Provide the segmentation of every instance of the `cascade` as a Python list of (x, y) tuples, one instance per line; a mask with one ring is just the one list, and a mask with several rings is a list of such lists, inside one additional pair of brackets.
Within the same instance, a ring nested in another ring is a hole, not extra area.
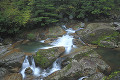
[(34, 77), (35, 76), (39, 76), (40, 70), (40, 68), (36, 67), (35, 64), (33, 57), (30, 59), (32, 63), (31, 66), (28, 59), (28, 56), (26, 56), (22, 65), (22, 69), (20, 73), (21, 73), (23, 78), (25, 78), (26, 74), (25, 76), (25, 70), (30, 67), (32, 69)]
[[(35, 76), (39, 76), (46, 77), (56, 71), (61, 70), (61, 62), (62, 62), (61, 58), (55, 59), (57, 60), (53, 63), (52, 68), (48, 69), (50, 68), (46, 69), (42, 69), (38, 67), (35, 66), (35, 63), (33, 57), (31, 57), (31, 60), (30, 58), (32, 64), (30, 65), (28, 58), (28, 56), (26, 56), (24, 61), (22, 65), (22, 69), (20, 73), (22, 74), (23, 78), (25, 78), (25, 72), (26, 68), (30, 67), (32, 69), (34, 77)], [(65, 47), (65, 53), (68, 54), (69, 54), (70, 50), (71, 52), (72, 47), (74, 47), (73, 43), (73, 39), (74, 39), (72, 35), (69, 34), (75, 33), (75, 32), (80, 30), (84, 28), (77, 29), (79, 30), (74, 30), (71, 28), (67, 29), (65, 25), (61, 27), (67, 32), (67, 33), (61, 37), (60, 37), (55, 41), (52, 43), (50, 44), (53, 46), (44, 47), (39, 49), (47, 49), (55, 47), (60, 47), (61, 46)], [(44, 43), (44, 40), (40, 41), (43, 43)], [(84, 78), (86, 77), (81, 77)], [(78, 79), (81, 80), (83, 79)]]

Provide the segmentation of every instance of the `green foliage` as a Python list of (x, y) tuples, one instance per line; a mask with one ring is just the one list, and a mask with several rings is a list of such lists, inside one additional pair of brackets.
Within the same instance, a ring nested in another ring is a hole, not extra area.
[(33, 14), (32, 19), (32, 20), (34, 23), (38, 23), (42, 26), (46, 25), (47, 24), (53, 23), (59, 21), (55, 18), (57, 18), (57, 14), (55, 12), (55, 8), (53, 4), (48, 0), (35, 0), (34, 6), (36, 7), (33, 7), (32, 14)]
[(32, 40), (35, 39), (35, 34), (31, 33), (29, 33), (28, 35), (27, 33), (27, 38)]
[[(110, 12), (113, 12), (120, 11), (120, 0), (73, 0), (75, 1), (71, 0), (1, 0), (0, 3), (0, 33), (2, 33), (7, 34), (5, 33), (11, 34), (11, 33), (13, 34), (21, 31), (27, 28), (28, 29), (34, 28), (38, 26), (40, 27), (43, 26), (48, 25), (48, 24), (57, 22), (61, 19), (59, 18), (80, 19), (81, 19), (93, 17), (97, 18), (98, 17), (101, 15), (110, 15)], [(34, 25), (36, 26), (33, 26)]]
[(31, 15), (31, 9), (30, 9), (31, 7), (29, 3), (33, 2), (31, 1), (33, 0), (18, 0), (20, 1), (16, 0), (6, 0), (4, 1), (0, 1), (0, 24), (1, 22), (0, 27), (0, 32), (3, 33), (15, 33), (19, 31), (19, 30), (23, 28), (23, 26), (27, 25), (25, 24), (29, 22)]
[(119, 77), (120, 71), (114, 71), (116, 72), (112, 72), (109, 76), (105, 76), (103, 80), (115, 80), (113, 79), (119, 80), (114, 76), (117, 76), (117, 73)]

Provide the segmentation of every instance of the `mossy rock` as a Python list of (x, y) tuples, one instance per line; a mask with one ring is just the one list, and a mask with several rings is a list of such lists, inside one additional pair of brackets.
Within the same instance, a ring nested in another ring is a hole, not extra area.
[[(113, 48), (117, 47), (118, 41), (119, 36), (118, 38), (119, 33), (115, 30), (114, 29), (109, 23), (92, 23), (88, 25), (85, 29), (78, 32), (76, 32), (80, 37), (82, 40), (83, 41), (86, 43), (93, 44), (95, 44), (101, 47)], [(106, 41), (106, 43), (102, 43), (102, 41)]]
[(52, 66), (52, 64), (59, 56), (59, 55), (65, 51), (65, 48), (63, 47), (53, 47), (55, 48), (45, 49), (40, 49), (37, 53), (36, 51), (36, 55), (34, 55), (34, 57), (36, 64), (42, 68), (46, 68), (50, 66), (51, 64)]
[(104, 77), (104, 79), (102, 80), (120, 80), (120, 71), (116, 71), (112, 73), (108, 76)]

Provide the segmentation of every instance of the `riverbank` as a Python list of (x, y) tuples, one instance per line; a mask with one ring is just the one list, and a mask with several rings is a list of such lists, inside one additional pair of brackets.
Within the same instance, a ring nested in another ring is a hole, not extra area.
[[(61, 64), (62, 65), (61, 70), (55, 72), (48, 76), (43, 79), (48, 80), (63, 80), (67, 79), (72, 80), (76, 80), (80, 78), (81, 77), (85, 76), (89, 77), (85, 79), (90, 80), (100, 80), (104, 78), (106, 75), (111, 73), (111, 66), (106, 63), (106, 62), (102, 60), (101, 56), (96, 51), (92, 50), (98, 47), (108, 48), (111, 49), (115, 49), (120, 47), (120, 38), (119, 27), (120, 29), (119, 23), (112, 23), (114, 22), (106, 23), (101, 22), (97, 23), (96, 22), (92, 23), (85, 23), (73, 21), (74, 22), (66, 23), (66, 27), (60, 24), (60, 26), (53, 26), (45, 28), (32, 30), (33, 31), (24, 32), (18, 35), (16, 38), (18, 41), (13, 44), (11, 43), (15, 42), (11, 40), (6, 41), (6, 40), (2, 42), (7, 42), (6, 45), (2, 45), (5, 43), (1, 43), (0, 50), (1, 48), (0, 55), (1, 59), (0, 60), (0, 69), (2, 70), (1, 75), (1, 79), (6, 80), (16, 80), (17, 76), (19, 78), (18, 80), (22, 80), (22, 77), (20, 73), (22, 66), (22, 64), (25, 58), (25, 55), (32, 56), (34, 56), (36, 64), (36, 66), (40, 67), (47, 68), (52, 65), (54, 61), (58, 58), (64, 58)], [(21, 48), (15, 46), (23, 45), (26, 45), (30, 47), (32, 47), (31, 41), (35, 41), (39, 42), (35, 44), (39, 44), (41, 40), (45, 43), (50, 44), (54, 43), (58, 44), (63, 47), (61, 48), (55, 48), (43, 50), (38, 50), (35, 52), (25, 52), (21, 50), (24, 47)], [(30, 77), (31, 73), (33, 72), (32, 70), (30, 74), (27, 74), (27, 78), (24, 80), (31, 79), (35, 80), (37, 79), (41, 79), (41, 76), (36, 77), (34, 76)], [(64, 48), (65, 47), (65, 49), (70, 49), (70, 51), (68, 51), (68, 54), (62, 54), (65, 52)], [(120, 66), (119, 65), (117, 70), (120, 70)], [(64, 43), (65, 46), (63, 46)], [(70, 48), (67, 47), (70, 46)], [(12, 76), (15, 75), (17, 75), (16, 76)]]

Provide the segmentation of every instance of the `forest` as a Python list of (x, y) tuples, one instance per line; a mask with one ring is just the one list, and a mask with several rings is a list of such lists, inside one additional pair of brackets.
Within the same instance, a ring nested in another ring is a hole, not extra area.
[(100, 16), (107, 17), (109, 17), (110, 16), (112, 12), (120, 11), (120, 0), (73, 0), (75, 1), (71, 0), (0, 0), (0, 34), (2, 35), (6, 35), (19, 33), (24, 30), (29, 29), (34, 29), (40, 27), (45, 27), (45, 26), (50, 24), (59, 22), (60, 21), (64, 19), (62, 18), (77, 20), (81, 20), (87, 18), (91, 20), (93, 20), (97, 18), (100, 18)]

